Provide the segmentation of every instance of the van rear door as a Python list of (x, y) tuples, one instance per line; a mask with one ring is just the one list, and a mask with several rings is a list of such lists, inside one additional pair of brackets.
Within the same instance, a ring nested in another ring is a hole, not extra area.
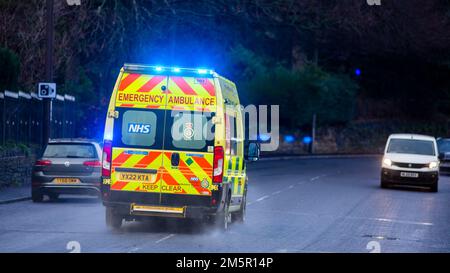
[(115, 111), (119, 112), (114, 124), (114, 132), (112, 154), (111, 181), (111, 190), (116, 191), (160, 193), (163, 161), (163, 143), (166, 96), (165, 88), (168, 80), (166, 76), (131, 73), (123, 73), (116, 96)]
[(200, 195), (207, 196), (211, 195), (213, 168), (214, 134), (214, 128), (212, 124), (212, 117), (206, 113), (191, 111), (182, 111), (174, 110), (167, 116), (166, 123), (166, 128), (170, 131), (166, 132), (164, 158), (163, 164), (165, 170), (161, 187), (161, 194), (177, 194)]
[(210, 196), (212, 188), (214, 140), (214, 127), (212, 119), (216, 111), (216, 100), (214, 82), (212, 78), (170, 76), (168, 85), (166, 127), (166, 132), (164, 142), (164, 158), (163, 163), (164, 173), (162, 179), (161, 188), (162, 200), (165, 200), (164, 195), (179, 194)]

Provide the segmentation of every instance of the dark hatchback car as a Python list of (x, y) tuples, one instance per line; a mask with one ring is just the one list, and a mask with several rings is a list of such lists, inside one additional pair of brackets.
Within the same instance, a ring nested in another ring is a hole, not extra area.
[(102, 149), (100, 144), (92, 140), (72, 139), (54, 139), (48, 143), (41, 158), (36, 161), (32, 173), (32, 200), (35, 202), (42, 202), (45, 195), (54, 200), (58, 198), (60, 194), (70, 194), (93, 195), (100, 196), (101, 168), (101, 161)]
[(450, 138), (438, 138), (437, 141), (440, 165), (440, 173), (443, 174), (449, 175), (450, 173)]

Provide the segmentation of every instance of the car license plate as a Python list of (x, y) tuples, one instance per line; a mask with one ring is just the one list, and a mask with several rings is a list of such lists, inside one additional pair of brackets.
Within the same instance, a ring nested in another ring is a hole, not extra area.
[(117, 177), (119, 181), (126, 181), (130, 182), (134, 181), (148, 183), (153, 183), (155, 179), (156, 175), (145, 173), (135, 173), (123, 172), (119, 172)]
[(62, 184), (73, 184), (78, 183), (81, 181), (77, 178), (55, 178), (54, 181), (55, 183)]
[(414, 178), (418, 178), (419, 174), (418, 173), (408, 172), (401, 172), (400, 175), (402, 177)]

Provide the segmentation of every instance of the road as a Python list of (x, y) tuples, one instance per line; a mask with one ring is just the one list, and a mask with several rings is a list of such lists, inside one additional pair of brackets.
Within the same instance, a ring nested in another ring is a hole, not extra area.
[(249, 166), (250, 179), (247, 216), (245, 224), (233, 224), (225, 235), (207, 225), (202, 225), (196, 222), (175, 220), (157, 223), (126, 223), (121, 231), (109, 231), (104, 223), (104, 209), (100, 202), (92, 198), (64, 197), (56, 203), (49, 202), (37, 204), (27, 201), (0, 205), (0, 252), (68, 252), (68, 243), (74, 241), (79, 243), (82, 252), (367, 252), (371, 250), (385, 252), (450, 252), (450, 177), (441, 177), (439, 193), (433, 193), (418, 189), (390, 189), (384, 190), (379, 188), (379, 172), (380, 158), (363, 157), (357, 158), (285, 160), (281, 161), (260, 161)]

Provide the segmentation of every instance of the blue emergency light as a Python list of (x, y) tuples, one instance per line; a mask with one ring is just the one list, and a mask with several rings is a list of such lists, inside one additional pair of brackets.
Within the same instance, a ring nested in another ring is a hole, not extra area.
[(158, 74), (163, 73), (169, 75), (175, 74), (185, 76), (190, 76), (194, 77), (197, 75), (202, 75), (202, 77), (214, 77), (215, 73), (214, 70), (203, 68), (187, 68), (173, 67), (157, 66), (138, 64), (125, 64), (124, 67), (125, 71), (145, 73), (150, 73), (150, 71), (158, 73)]
[(270, 139), (270, 135), (264, 134), (259, 134), (259, 136), (258, 136), (261, 141), (266, 142), (264, 141), (269, 141)]
[(310, 144), (312, 141), (312, 137), (308, 136), (304, 136), (306, 137), (303, 137), (303, 143), (306, 144)]
[(295, 137), (291, 135), (285, 135), (284, 137), (284, 141), (287, 143), (291, 143), (295, 141)]

